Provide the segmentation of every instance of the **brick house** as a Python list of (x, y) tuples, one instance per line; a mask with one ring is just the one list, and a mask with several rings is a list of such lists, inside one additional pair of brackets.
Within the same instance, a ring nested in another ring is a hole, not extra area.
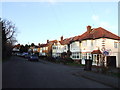
[(50, 41), (48, 39), (46, 44), (41, 44), (39, 50), (40, 48), (39, 52), (40, 50), (39, 55), (42, 56), (52, 56), (52, 47), (53, 43), (57, 42), (57, 40), (54, 40)]

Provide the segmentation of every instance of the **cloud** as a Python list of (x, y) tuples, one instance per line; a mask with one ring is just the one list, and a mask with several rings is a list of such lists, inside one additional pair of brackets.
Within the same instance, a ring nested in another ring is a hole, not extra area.
[(92, 20), (95, 21), (99, 21), (99, 16), (97, 15), (92, 15)]

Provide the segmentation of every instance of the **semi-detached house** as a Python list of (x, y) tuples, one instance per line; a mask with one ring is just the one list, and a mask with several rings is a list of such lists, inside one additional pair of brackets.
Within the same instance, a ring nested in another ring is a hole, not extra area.
[(70, 43), (73, 38), (74, 37), (63, 39), (63, 35), (60, 40), (60, 41), (55, 42), (52, 46), (52, 57), (60, 57), (63, 52), (66, 52), (66, 54), (69, 49), (70, 51)]
[(54, 40), (50, 41), (48, 39), (46, 44), (41, 44), (39, 47), (39, 56), (52, 56), (52, 47), (53, 43), (57, 42), (57, 40)]

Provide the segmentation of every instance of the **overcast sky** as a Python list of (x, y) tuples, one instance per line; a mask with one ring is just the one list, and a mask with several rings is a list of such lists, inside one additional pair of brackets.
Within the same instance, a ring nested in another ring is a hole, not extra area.
[[(118, 3), (116, 2), (55, 2), (55, 0), (49, 0), (49, 2), (3, 2), (2, 5), (2, 15), (0, 12), (0, 16), (1, 18), (11, 20), (14, 24), (15, 22), (17, 29), (18, 27), (16, 39), (18, 40), (18, 43), (23, 44), (28, 44), (35, 43), (36, 45), (39, 43), (46, 43), (47, 39), (52, 40), (58, 39), (58, 41), (63, 34), (64, 39), (65, 38), (67, 38), (79, 35), (85, 32), (86, 30), (86, 26), (91, 24), (92, 28), (102, 27), (110, 31), (115, 34), (118, 34)], [(0, 6), (1, 8), (1, 3)]]

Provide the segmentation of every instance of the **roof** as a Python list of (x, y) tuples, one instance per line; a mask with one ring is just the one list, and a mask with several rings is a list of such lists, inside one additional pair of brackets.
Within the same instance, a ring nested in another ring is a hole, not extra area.
[(104, 38), (108, 38), (118, 40), (120, 40), (120, 37), (112, 33), (101, 27), (97, 28), (92, 29), (92, 30), (90, 33), (87, 31), (77, 38), (76, 40), (80, 40), (79, 41), (87, 39), (93, 39)]
[(101, 54), (103, 53), (99, 50), (94, 50), (90, 53), (93, 54)]
[(69, 44), (73, 39), (73, 37), (69, 37), (71, 38), (67, 38), (61, 41), (59, 41), (62, 45)]
[(12, 47), (14, 48), (18, 48), (22, 45), (19, 44), (14, 46)]
[[(41, 46), (44, 47), (48, 45), (49, 46), (54, 44), (55, 43), (60, 42), (61, 45), (64, 45), (69, 44), (74, 41), (80, 41), (89, 39), (93, 39), (104, 38), (108, 38), (118, 40), (120, 40), (120, 37), (103, 28), (101, 27), (97, 27), (99, 28), (94, 28), (90, 29), (90, 31), (87, 30), (86, 32), (81, 35), (76, 36), (68, 38), (65, 39), (60, 41), (54, 40), (48, 42), (47, 45), (45, 44)], [(90, 26), (89, 28), (91, 28)]]
[(49, 41), (47, 44), (47, 46), (50, 46), (57, 42), (57, 40), (51, 40), (53, 41)]
[(38, 47), (46, 47), (52, 45), (52, 44), (57, 42), (57, 40), (51, 40), (53, 41), (49, 41), (49, 42), (45, 44), (42, 44)]
[(80, 35), (73, 37), (73, 40), (71, 41), (77, 41), (80, 37), (82, 35)]
[(42, 44), (38, 47), (46, 47), (48, 45), (46, 44)]

